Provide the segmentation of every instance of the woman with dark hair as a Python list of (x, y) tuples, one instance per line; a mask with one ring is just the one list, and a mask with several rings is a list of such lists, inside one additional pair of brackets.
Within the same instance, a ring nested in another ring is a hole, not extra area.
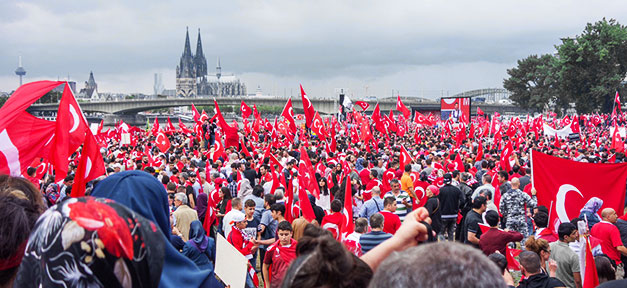
[(196, 264), (201, 269), (213, 270), (213, 264), (215, 261), (215, 248), (216, 248), (214, 239), (207, 236), (202, 224), (199, 220), (196, 220), (191, 222), (190, 226), (189, 239), (184, 245), (182, 253)]
[(164, 261), (164, 250), (165, 242), (159, 227), (133, 211), (109, 199), (87, 197), (83, 198), (73, 198), (58, 204), (47, 210), (38, 221), (30, 234), (24, 257), (16, 279), (16, 287), (159, 287)]
[(220, 201), (218, 202), (217, 207), (218, 227), (218, 231), (224, 231), (224, 227), (222, 227), (223, 223), (222, 222), (223, 218), (231, 209), (231, 199), (233, 198), (228, 187), (222, 187), (219, 191), (218, 193)]
[(35, 186), (29, 181), (23, 178), (8, 176), (10, 175), (0, 175), (0, 235), (4, 235), (0, 239), (0, 287), (12, 287), (27, 244), (28, 237), (36, 222), (41, 213), (46, 209), (41, 194)]
[(199, 193), (196, 199), (196, 206), (195, 211), (196, 209), (198, 216), (198, 218), (204, 226), (204, 222), (206, 214), (208, 202), (208, 195), (204, 193)]
[(327, 180), (323, 177), (319, 176), (317, 176), (318, 184), (320, 191), (319, 199), (316, 200), (316, 205), (320, 206), (322, 208), (326, 211), (330, 211), (330, 192), (328, 186)]
[(596, 268), (599, 280), (599, 284), (616, 279), (616, 275), (615, 274), (616, 268), (608, 256), (604, 254), (594, 257), (595, 263)]

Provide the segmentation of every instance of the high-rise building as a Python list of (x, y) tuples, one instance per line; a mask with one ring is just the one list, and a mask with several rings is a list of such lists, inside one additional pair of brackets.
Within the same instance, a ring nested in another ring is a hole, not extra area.
[(224, 96), (242, 96), (246, 95), (246, 86), (236, 77), (232, 75), (224, 77), (221, 71), (220, 59), (217, 60), (216, 74), (208, 75), (208, 70), (207, 61), (204, 54), (199, 29), (198, 32), (196, 54), (192, 54), (188, 30), (187, 29), (184, 49), (179, 62), (176, 68), (176, 97), (201, 97)]

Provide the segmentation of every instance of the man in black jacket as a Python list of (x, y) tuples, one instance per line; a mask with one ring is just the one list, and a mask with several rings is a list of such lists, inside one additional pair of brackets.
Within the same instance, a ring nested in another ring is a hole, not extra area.
[(441, 206), (442, 230), (442, 236), (446, 234), (446, 238), (450, 241), (454, 241), (454, 233), (456, 229), (456, 224), (457, 216), (464, 203), (464, 196), (460, 189), (452, 185), (452, 174), (448, 173), (443, 176), (444, 186), (440, 190), (438, 197)]
[(543, 273), (542, 274), (540, 257), (537, 253), (530, 251), (523, 251), (519, 256), (519, 260), (521, 267), (521, 271), (525, 278), (526, 279), (521, 280), (517, 288), (532, 288), (541, 287), (545, 288), (562, 287), (566, 287), (561, 281), (556, 278), (550, 277), (547, 274)]

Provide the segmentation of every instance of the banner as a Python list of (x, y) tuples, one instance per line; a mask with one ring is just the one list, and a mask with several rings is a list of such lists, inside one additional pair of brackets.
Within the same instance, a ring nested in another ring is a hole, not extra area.
[(440, 114), (441, 116), (441, 120), (446, 120), (450, 119), (454, 122), (462, 122), (468, 124), (470, 117), (470, 98), (466, 97), (462, 98), (441, 98), (440, 102), (441, 108)]
[(606, 208), (613, 208), (619, 216), (623, 215), (627, 176), (627, 163), (611, 164), (599, 164), (578, 162), (551, 156), (533, 150), (531, 154), (532, 170), (532, 184), (537, 191), (538, 205), (543, 205), (548, 208), (550, 215), (550, 226), (557, 228), (560, 223), (568, 222), (573, 218), (578, 217), (582, 208), (590, 198), (597, 197), (603, 200), (603, 205), (599, 211)]
[(548, 137), (555, 137), (556, 133), (558, 138), (568, 138), (569, 135), (573, 133), (573, 132), (570, 125), (568, 125), (565, 127), (559, 130), (555, 129), (544, 123), (543, 125), (544, 135)]

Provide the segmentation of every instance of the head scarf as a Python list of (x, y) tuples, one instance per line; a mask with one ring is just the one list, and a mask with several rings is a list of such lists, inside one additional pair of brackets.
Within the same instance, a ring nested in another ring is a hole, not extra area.
[(595, 197), (590, 198), (588, 201), (581, 210), (580, 212), (584, 212), (595, 213), (601, 208), (603, 204), (603, 200), (599, 198)]
[[(163, 185), (154, 177), (146, 172), (133, 170), (121, 172), (108, 177), (96, 185), (91, 195), (115, 200), (157, 224), (163, 233), (165, 239), (170, 239), (171, 232), (167, 194)], [(168, 242), (165, 246), (165, 261), (160, 283), (160, 287), (199, 287), (207, 279), (214, 280), (213, 270), (201, 270), (190, 260), (181, 254)]]
[(16, 287), (158, 287), (164, 262), (164, 247), (166, 243), (162, 237), (154, 237), (163, 234), (155, 224), (125, 207), (109, 199), (86, 197), (84, 198), (73, 198), (52, 207), (39, 218), (30, 235), (23, 262), (20, 267), (16, 281)]
[(207, 249), (209, 241), (208, 236), (207, 236), (202, 224), (199, 220), (195, 220), (191, 222), (190, 227), (189, 238), (188, 242), (194, 246), (200, 251), (203, 252)]
[(207, 210), (208, 200), (208, 195), (205, 193), (199, 193), (196, 199), (196, 208), (198, 216), (198, 219), (205, 219), (205, 215)]

